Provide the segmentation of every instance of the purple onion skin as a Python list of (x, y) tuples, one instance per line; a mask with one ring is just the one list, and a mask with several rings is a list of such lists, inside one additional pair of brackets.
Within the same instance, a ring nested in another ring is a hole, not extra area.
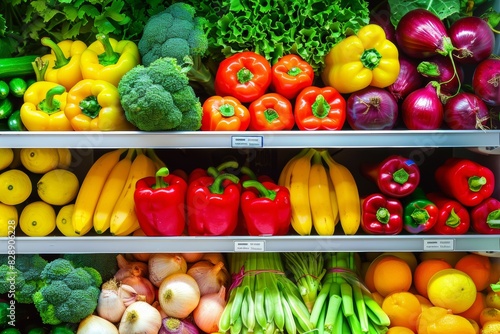
[(439, 54), (446, 55), (451, 52), (449, 38), (446, 27), (440, 19), (433, 13), (425, 9), (419, 8), (410, 11), (401, 18), (396, 29), (396, 39), (399, 49), (407, 55), (411, 57), (420, 59), (430, 57)]
[(423, 77), (418, 73), (417, 68), (417, 62), (414, 60), (400, 54), (399, 60), (400, 66), (400, 71), (398, 77), (394, 83), (386, 88), (398, 101), (404, 99), (408, 94), (417, 89), (422, 87), (424, 83)]
[[(431, 76), (425, 73), (420, 72), (420, 74), (426, 78), (425, 83), (432, 81), (436, 81), (441, 84), (440, 89), (440, 93), (447, 95), (452, 95), (456, 94), (459, 89), (461, 84), (464, 80), (464, 72), (461, 66), (455, 64), (458, 76), (454, 76), (454, 69), (453, 64), (450, 58), (439, 55), (430, 58), (424, 61), (432, 63), (436, 65), (439, 71), (438, 77)], [(416, 69), (421, 69), (418, 65)]]
[(161, 326), (158, 334), (197, 334), (201, 332), (198, 329), (192, 322), (187, 319), (179, 319), (168, 316), (162, 319), (162, 326)]
[(475, 69), (472, 80), (472, 86), (475, 94), (481, 98), (488, 106), (500, 106), (500, 59), (489, 58), (479, 63)]
[(444, 122), (453, 130), (464, 130), (485, 129), (489, 118), (489, 111), (486, 105), (477, 95), (466, 92), (461, 92), (446, 101), (444, 107)]
[(351, 94), (347, 100), (346, 109), (346, 119), (351, 128), (355, 130), (386, 130), (394, 128), (396, 122), (398, 117), (398, 106), (397, 101), (391, 93), (384, 89), (375, 87), (368, 87)]
[(478, 63), (486, 59), (492, 54), (495, 43), (495, 35), (486, 21), (479, 17), (470, 16), (461, 18), (453, 23), (448, 30), (448, 33), (453, 44), (458, 50), (453, 51), (453, 55), (458, 62), (466, 64)]
[(443, 122), (444, 115), (443, 106), (437, 94), (436, 89), (430, 84), (428, 84), (424, 87), (416, 90), (408, 95), (404, 100), (401, 106), (401, 112), (403, 121), (406, 127), (411, 130), (436, 130), (440, 128)]

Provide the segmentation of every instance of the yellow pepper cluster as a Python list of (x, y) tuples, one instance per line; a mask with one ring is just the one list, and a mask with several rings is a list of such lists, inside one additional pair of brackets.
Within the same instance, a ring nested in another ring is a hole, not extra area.
[(37, 75), (37, 81), (28, 88), (24, 96), (24, 101), (20, 111), (21, 119), (27, 130), (32, 131), (93, 131), (132, 130), (136, 128), (127, 121), (121, 105), (117, 85), (124, 74), (140, 63), (140, 56), (138, 48), (134, 42), (126, 40), (119, 41), (102, 34), (97, 34), (96, 41), (88, 46), (82, 41), (65, 40), (57, 43), (44, 36), (40, 42), (51, 49), (50, 53), (36, 59)]

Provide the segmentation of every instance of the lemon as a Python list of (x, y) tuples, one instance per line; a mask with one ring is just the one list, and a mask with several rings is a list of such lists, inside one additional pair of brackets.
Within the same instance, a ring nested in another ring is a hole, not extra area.
[(79, 190), (79, 181), (74, 173), (65, 169), (54, 169), (44, 174), (37, 183), (37, 192), (41, 200), (42, 200), (49, 204), (61, 206), (65, 205), (74, 200)]
[(2, 170), (6, 168), (11, 164), (14, 159), (14, 153), (12, 149), (10, 148), (0, 148), (0, 170)]
[(80, 236), (75, 231), (73, 227), (72, 221), (72, 217), (74, 209), (74, 204), (69, 204), (62, 207), (59, 211), (56, 217), (56, 226), (59, 231), (65, 236)]
[(427, 286), (428, 298), (433, 305), (448, 309), (449, 309), (455, 314), (463, 312), (470, 308), (475, 301), (477, 292), (475, 284), (471, 277), (461, 270), (451, 268), (439, 270), (430, 279)]
[(28, 175), (24, 172), (18, 169), (10, 169), (0, 174), (0, 202), (10, 205), (17, 205), (23, 203), (31, 195), (32, 189), (32, 184), (31, 180)]
[(22, 165), (28, 170), (33, 173), (42, 174), (54, 169), (58, 167), (59, 161), (59, 156), (58, 152), (56, 148), (22, 148), (20, 153), (20, 157)]
[(16, 227), (18, 223), (18, 212), (15, 206), (6, 204), (0, 203), (0, 237), (4, 237), (8, 236), (14, 232)]
[(56, 214), (54, 209), (51, 205), (46, 203), (43, 201), (36, 201), (26, 205), (22, 211), (19, 220), (20, 229), (28, 236), (33, 237), (41, 237), (49, 235), (56, 227)]
[(67, 148), (57, 148), (59, 159), (59, 163), (57, 167), (63, 169), (69, 169), (70, 166), (72, 161), (72, 156), (71, 151)]

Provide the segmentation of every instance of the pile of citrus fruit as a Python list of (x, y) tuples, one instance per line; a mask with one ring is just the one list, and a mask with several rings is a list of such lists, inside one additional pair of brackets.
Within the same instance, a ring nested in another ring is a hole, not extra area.
[(65, 148), (24, 148), (20, 149), (0, 148), (0, 236), (5, 237), (14, 231), (18, 225), (24, 235), (38, 237), (47, 236), (57, 228), (63, 228), (68, 219), (72, 204), (79, 190), (80, 182), (75, 173), (71, 170), (72, 154), (70, 150)]
[(366, 287), (371, 291), (391, 320), (389, 334), (500, 334), (500, 291), (495, 291), (500, 277), (500, 259), (494, 258), (472, 253), (456, 252), (429, 252), (420, 254), (408, 253), (391, 253), (373, 254), (371, 259), (368, 254), (363, 276)]

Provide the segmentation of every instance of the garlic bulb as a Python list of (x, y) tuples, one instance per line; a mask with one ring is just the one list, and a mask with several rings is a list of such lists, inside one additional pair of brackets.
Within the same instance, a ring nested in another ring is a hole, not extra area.
[(126, 308), (126, 307), (122, 299), (119, 295), (119, 289), (117, 281), (113, 278), (108, 281), (102, 284), (101, 291), (98, 299), (96, 311), (98, 316), (113, 323), (118, 322), (121, 318)]

